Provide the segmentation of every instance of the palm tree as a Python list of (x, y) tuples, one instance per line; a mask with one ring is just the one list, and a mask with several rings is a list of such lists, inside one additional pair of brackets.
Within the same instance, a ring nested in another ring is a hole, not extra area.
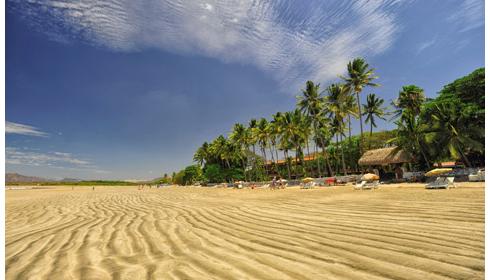
[[(332, 84), (327, 88), (326, 105), (327, 110), (325, 112), (327, 116), (333, 119), (333, 125), (336, 136), (338, 140), (339, 135), (341, 139), (344, 134), (345, 125), (344, 120), (350, 112), (350, 108), (345, 105), (349, 105), (347, 101), (350, 95), (350, 89), (348, 86), (340, 84)], [(341, 145), (341, 149), (342, 163), (344, 174), (347, 175), (343, 145)]]
[(291, 171), (290, 160), (288, 152), (294, 147), (292, 143), (290, 137), (289, 126), (292, 117), (290, 111), (285, 113), (277, 113), (274, 118), (274, 121), (276, 125), (279, 139), (279, 149), (283, 151), (288, 173), (288, 179), (291, 180)]
[[(363, 104), (363, 111), (362, 115), (367, 117), (366, 118), (365, 123), (370, 125), (370, 139), (371, 141), (373, 126), (377, 127), (376, 123), (375, 122), (375, 117), (385, 120), (384, 115), (384, 110), (381, 106), (383, 105), (384, 101), (382, 98), (377, 98), (375, 94), (369, 94), (367, 97), (367, 104)], [(370, 142), (369, 140), (368, 149), (370, 148)]]
[(427, 152), (426, 142), (425, 140), (431, 131), (428, 127), (424, 126), (420, 118), (416, 118), (411, 111), (407, 111), (402, 114), (401, 119), (395, 122), (398, 127), (396, 130), (396, 137), (388, 141), (388, 143), (396, 142), (397, 146), (396, 152), (400, 150), (403, 150), (416, 157), (417, 155), (422, 154), (425, 163), (428, 169), (432, 168), (431, 167), (428, 159)]
[(277, 162), (279, 161), (277, 145), (278, 145), (278, 140), (280, 136), (281, 123), (281, 119), (284, 115), (280, 112), (277, 112), (277, 113), (273, 115), (273, 118), (269, 125), (270, 131), (269, 130), (271, 140), (272, 148), (275, 152), (276, 158), (275, 156), (276, 162), (276, 171), (278, 171), (277, 168)]
[(247, 180), (246, 168), (247, 166), (248, 160), (247, 153), (244, 152), (248, 144), (247, 143), (247, 130), (244, 125), (240, 124), (241, 123), (236, 123), (233, 128), (233, 130), (230, 136), (230, 139), (233, 144), (238, 148), (238, 156), (242, 163), (243, 168), (243, 172), (245, 179), (246, 182)]
[(318, 124), (319, 122), (319, 127), (317, 128), (317, 132), (314, 137), (315, 137), (315, 140), (316, 144), (320, 146), (321, 148), (322, 153), (325, 159), (327, 166), (328, 175), (333, 177), (333, 173), (330, 161), (330, 158), (327, 152), (326, 148), (329, 144), (331, 137), (332, 139), (331, 130), (331, 122), (322, 115), (318, 117), (319, 119)]
[[(306, 81), (306, 88), (302, 92), (302, 96), (298, 96), (298, 101), (297, 106), (303, 113), (309, 117), (313, 126), (313, 131), (314, 135), (318, 135), (319, 120), (321, 116), (320, 111), (321, 113), (322, 107), (323, 99), (319, 91), (321, 86), (319, 84), (315, 85), (312, 81)], [(321, 175), (319, 158), (318, 156), (317, 160), (317, 164), (318, 174)], [(315, 151), (317, 146), (315, 143)]]
[(351, 140), (351, 116), (353, 116), (356, 118), (358, 118), (358, 114), (357, 110), (356, 101), (355, 97), (351, 94), (348, 94), (345, 99), (344, 104), (345, 111), (347, 112), (348, 125), (349, 137), (349, 144)]
[[(280, 120), (280, 142), (281, 148), (285, 151), (286, 161), (289, 157), (287, 152), (293, 148), (296, 150), (295, 163), (296, 161), (296, 173), (297, 175), (298, 162), (301, 161), (301, 165), (303, 163), (302, 158), (302, 150), (301, 146), (302, 142), (301, 127), (303, 125), (302, 120), (303, 116), (301, 112), (297, 109), (292, 112), (285, 112)], [(289, 162), (288, 164), (288, 172), (289, 170)]]
[(424, 90), (418, 86), (412, 85), (406, 85), (408, 86), (403, 86), (401, 91), (399, 92), (399, 96), (396, 100), (391, 103), (395, 108), (394, 117), (399, 118), (404, 110), (408, 110), (412, 112), (415, 117), (416, 117), (420, 114), (422, 105), (425, 100)]
[(372, 82), (373, 80), (379, 78), (374, 75), (374, 68), (369, 68), (369, 64), (367, 64), (363, 58), (357, 58), (350, 62), (349, 62), (347, 67), (348, 73), (348, 77), (341, 77), (346, 83), (355, 93), (357, 98), (358, 112), (359, 117), (360, 121), (360, 128), (361, 132), (360, 137), (360, 151), (362, 155), (363, 129), (361, 110), (361, 105), (359, 95), (362, 91), (364, 87), (369, 86), (380, 86)]
[(255, 155), (256, 157), (256, 151), (255, 146), (257, 143), (256, 131), (257, 123), (256, 119), (252, 119), (249, 121), (248, 130), (248, 134), (247, 132), (248, 138), (248, 143), (249, 147), (251, 144), (253, 153), (252, 169), (254, 172), (252, 173), (255, 173), (256, 169), (256, 161)]
[(201, 147), (198, 148), (193, 157), (193, 160), (199, 163), (200, 166), (203, 166), (205, 161), (206, 163), (209, 159), (209, 144), (206, 142), (204, 142)]
[(228, 143), (227, 139), (222, 135), (219, 135), (211, 144), (211, 145), (210, 149), (211, 153), (221, 161), (223, 167), (226, 167), (225, 166), (229, 168), (231, 167), (229, 154), (227, 145)]
[(469, 123), (467, 122), (468, 118), (465, 111), (458, 110), (458, 107), (453, 104), (440, 104), (435, 106), (435, 110), (431, 113), (432, 121), (431, 127), (435, 130), (435, 135), (432, 139), (442, 140), (442, 147), (446, 147), (453, 158), (462, 158), (466, 166), (471, 167), (472, 166), (466, 155), (466, 152), (473, 150), (473, 151), (484, 152), (484, 144), (474, 139), (482, 139), (484, 136), (484, 130), (483, 130), (475, 124)]
[(267, 177), (268, 176), (267, 165), (267, 160), (266, 149), (268, 146), (269, 139), (268, 128), (268, 122), (265, 118), (261, 118), (258, 123), (256, 129), (256, 136), (260, 147), (262, 152), (262, 155), (264, 159), (264, 168), (266, 172)]

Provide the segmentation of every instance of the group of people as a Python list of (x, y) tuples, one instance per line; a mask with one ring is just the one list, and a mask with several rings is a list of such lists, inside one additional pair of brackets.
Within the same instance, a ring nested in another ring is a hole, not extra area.
[(270, 188), (271, 190), (278, 189), (285, 189), (286, 186), (284, 181), (280, 176), (279, 179), (276, 179), (276, 176), (274, 176), (271, 183)]

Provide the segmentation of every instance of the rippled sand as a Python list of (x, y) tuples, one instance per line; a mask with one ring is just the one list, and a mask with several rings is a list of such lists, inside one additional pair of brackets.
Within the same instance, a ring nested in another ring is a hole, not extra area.
[(59, 187), (55, 189), (29, 190), (6, 190), (6, 279), (314, 279), (484, 279), (484, 183), (465, 183), (460, 188), (448, 190), (425, 190), (421, 185), (385, 186), (375, 191), (355, 191), (350, 187), (337, 187), (307, 190), (295, 188), (277, 191), (192, 188), (176, 187), (138, 191), (136, 187), (97, 187), (95, 191), (87, 187)]

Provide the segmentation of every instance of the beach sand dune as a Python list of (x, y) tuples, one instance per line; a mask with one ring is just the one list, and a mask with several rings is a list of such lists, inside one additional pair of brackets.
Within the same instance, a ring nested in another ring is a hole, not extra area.
[(97, 187), (95, 191), (88, 187), (62, 187), (38, 190), (6, 190), (6, 279), (484, 279), (484, 183), (468, 183), (452, 190), (425, 190), (422, 185), (386, 186), (374, 191), (355, 191), (350, 187), (336, 187), (307, 190), (296, 188), (276, 191), (262, 190), (213, 189), (192, 187), (173, 187), (140, 191), (135, 187)]

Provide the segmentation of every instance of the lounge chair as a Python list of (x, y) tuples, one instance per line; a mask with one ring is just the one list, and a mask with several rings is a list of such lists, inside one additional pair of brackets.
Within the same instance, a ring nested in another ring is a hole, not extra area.
[(301, 185), (301, 189), (309, 189), (313, 188), (316, 185), (315, 182), (307, 182), (309, 183), (304, 183)]
[(441, 188), (448, 189), (452, 187), (454, 188), (455, 186), (454, 181), (454, 177), (437, 177), (435, 181), (428, 184), (426, 184), (425, 188), (428, 189), (436, 189)]
[(372, 189), (377, 189), (379, 186), (379, 180), (377, 180), (370, 182), (366, 181), (362, 181), (360, 184), (356, 184), (354, 187), (355, 190)]

